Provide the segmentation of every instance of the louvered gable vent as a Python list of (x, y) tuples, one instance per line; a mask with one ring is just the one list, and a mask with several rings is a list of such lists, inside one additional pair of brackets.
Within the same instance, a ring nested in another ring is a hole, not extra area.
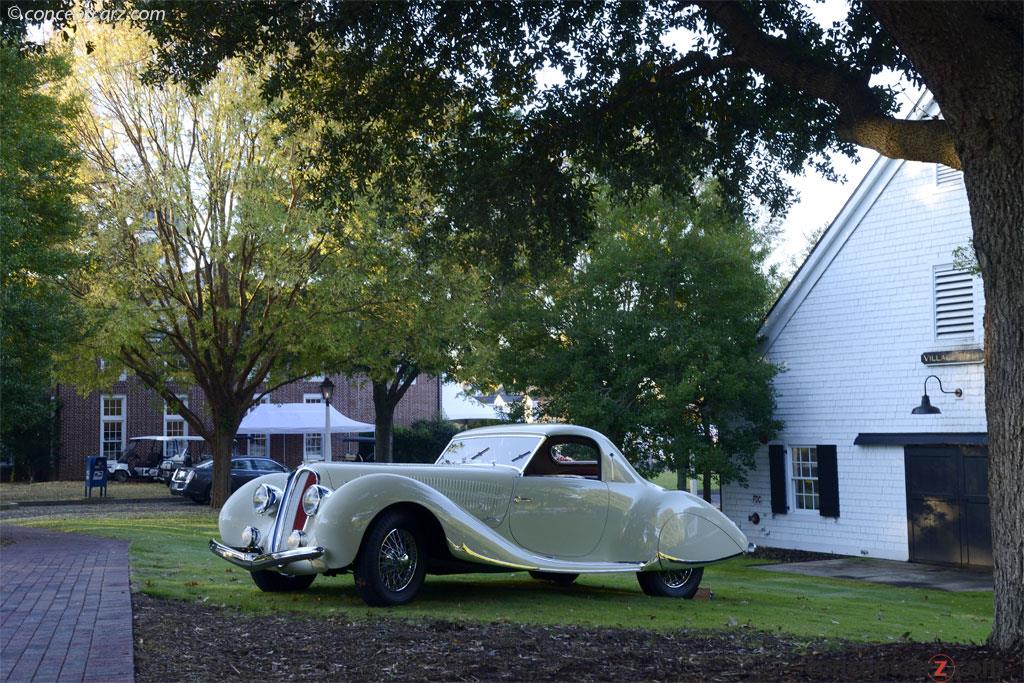
[(936, 187), (954, 187), (963, 183), (963, 177), (962, 172), (941, 164), (936, 164)]
[(974, 336), (974, 279), (971, 273), (946, 268), (936, 270), (934, 274), (935, 325), (937, 339)]

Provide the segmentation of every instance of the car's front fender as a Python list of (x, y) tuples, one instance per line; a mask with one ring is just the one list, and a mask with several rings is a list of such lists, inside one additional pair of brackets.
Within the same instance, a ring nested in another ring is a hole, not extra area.
[(242, 533), (245, 528), (250, 526), (258, 528), (262, 538), (269, 539), (275, 520), (273, 516), (257, 514), (253, 507), (252, 499), (256, 489), (259, 485), (266, 483), (276, 487), (283, 491), (286, 487), (289, 473), (273, 473), (256, 478), (244, 484), (231, 495), (221, 509), (219, 516), (219, 525), (220, 537), (226, 545), (236, 548), (243, 548)]

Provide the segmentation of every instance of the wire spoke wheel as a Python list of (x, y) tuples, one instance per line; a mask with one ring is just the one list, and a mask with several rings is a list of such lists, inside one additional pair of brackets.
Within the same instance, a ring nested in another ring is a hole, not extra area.
[(395, 592), (400, 592), (409, 586), (415, 577), (418, 564), (418, 551), (416, 542), (411, 532), (405, 529), (396, 528), (390, 530), (381, 543), (378, 564), (381, 581), (388, 590)]
[(662, 574), (663, 580), (666, 586), (671, 589), (680, 589), (689, 581), (693, 571), (692, 569), (685, 569), (687, 570), (673, 571), (667, 571)]

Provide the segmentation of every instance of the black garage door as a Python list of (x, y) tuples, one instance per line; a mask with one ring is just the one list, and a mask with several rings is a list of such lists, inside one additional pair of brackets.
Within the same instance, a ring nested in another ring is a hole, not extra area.
[(983, 447), (938, 447), (906, 446), (905, 458), (910, 554), (910, 561), (967, 566), (992, 567), (990, 526), (987, 493), (987, 449)]

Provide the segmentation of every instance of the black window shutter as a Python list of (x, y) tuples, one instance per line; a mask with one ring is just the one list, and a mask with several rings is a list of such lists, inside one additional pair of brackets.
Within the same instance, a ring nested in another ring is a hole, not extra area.
[(781, 445), (769, 445), (769, 465), (771, 500), (772, 513), (783, 514), (788, 513), (786, 472), (785, 463), (785, 447)]
[(837, 458), (837, 450), (835, 445), (817, 445), (819, 499), (820, 515), (826, 517), (840, 517)]

